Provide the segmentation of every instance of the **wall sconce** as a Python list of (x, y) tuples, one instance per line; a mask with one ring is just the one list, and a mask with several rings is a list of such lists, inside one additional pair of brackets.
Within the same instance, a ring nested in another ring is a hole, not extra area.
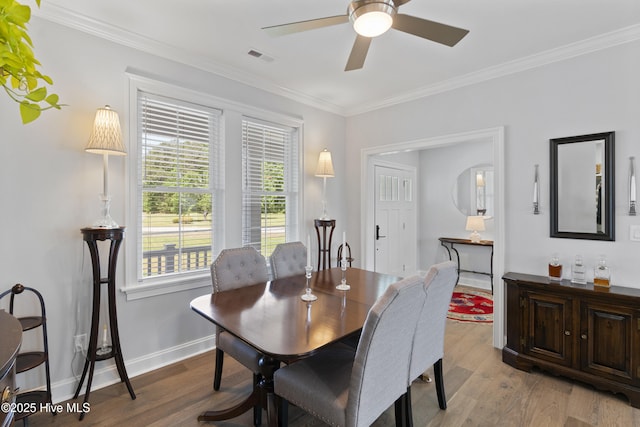
[(485, 224), (483, 216), (468, 216), (466, 224), (466, 231), (473, 231), (469, 237), (472, 243), (477, 243), (481, 241), (481, 236), (477, 231), (485, 231)]
[(486, 193), (485, 189), (486, 185), (484, 173), (483, 171), (477, 171), (476, 174), (476, 214), (484, 216), (487, 212), (486, 205)]
[(629, 185), (629, 216), (636, 216), (636, 202), (637, 192), (636, 188), (635, 165), (635, 157), (631, 156), (630, 159)]
[(535, 166), (534, 176), (533, 197), (533, 214), (537, 216), (540, 212), (539, 211), (539, 175), (538, 170), (539, 166), (537, 163)]
[(108, 155), (127, 155), (126, 149), (122, 142), (122, 134), (118, 114), (107, 105), (103, 108), (97, 110), (92, 131), (85, 151), (98, 154), (103, 154), (103, 192), (100, 197), (101, 203), (101, 218), (93, 224), (94, 227), (109, 228), (117, 228), (118, 224), (110, 217), (110, 204), (111, 198), (108, 187)]
[(323, 190), (322, 203), (323, 211), (321, 219), (328, 219), (327, 207), (326, 198), (326, 179), (330, 177), (335, 177), (334, 169), (332, 163), (331, 153), (325, 148), (320, 154), (316, 171), (315, 176), (323, 178)]

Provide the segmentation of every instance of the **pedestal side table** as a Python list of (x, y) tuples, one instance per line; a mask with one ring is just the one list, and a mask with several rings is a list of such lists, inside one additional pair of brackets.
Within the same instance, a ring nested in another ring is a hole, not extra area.
[[(323, 270), (331, 267), (330, 263), (331, 259), (331, 247), (332, 237), (336, 223), (336, 219), (315, 219), (314, 221), (318, 242), (318, 264), (317, 271)], [(321, 236), (320, 229), (322, 229), (322, 238)], [(327, 237), (327, 232), (329, 233)]]
[[(83, 411), (80, 415), (80, 421), (85, 417), (84, 409), (89, 398), (95, 365), (96, 361), (100, 361), (115, 358), (116, 367), (121, 380), (126, 386), (132, 399), (137, 398), (127, 375), (120, 345), (117, 320), (115, 289), (116, 268), (118, 251), (124, 237), (124, 227), (112, 228), (92, 228), (82, 228), (83, 240), (87, 243), (91, 256), (93, 276), (93, 295), (91, 328), (88, 348), (82, 375), (75, 392), (74, 399), (78, 397), (87, 372), (88, 373), (86, 389), (84, 398)], [(107, 284), (108, 304), (108, 312), (111, 343), (111, 349), (104, 349), (98, 354), (98, 341), (101, 289), (102, 284)], [(102, 278), (100, 270), (100, 259), (98, 247), (98, 241), (105, 241), (110, 240), (107, 278)]]

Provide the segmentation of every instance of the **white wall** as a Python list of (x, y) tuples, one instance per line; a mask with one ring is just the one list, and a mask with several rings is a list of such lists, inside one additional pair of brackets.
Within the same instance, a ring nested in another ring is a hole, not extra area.
[[(477, 141), (424, 150), (420, 151), (420, 193), (418, 199), (420, 204), (419, 227), (419, 268), (426, 271), (433, 264), (448, 259), (447, 251), (438, 242), (438, 237), (468, 238), (470, 232), (465, 230), (466, 216), (457, 209), (453, 201), (452, 188), (459, 175), (468, 168), (480, 164), (491, 164), (493, 157), (492, 141)], [(462, 269), (490, 272), (490, 249), (485, 247), (457, 246)], [(461, 283), (490, 289), (490, 278), (486, 276), (463, 273), (461, 277)], [(483, 239), (493, 240), (493, 219), (485, 221), (486, 231), (480, 233)], [(451, 253), (455, 261), (455, 253)]]
[[(312, 219), (319, 216), (321, 209), (322, 180), (313, 176), (320, 151), (325, 147), (332, 151), (337, 177), (327, 182), (327, 197), (332, 217), (344, 224), (347, 208), (340, 202), (346, 198), (343, 184), (345, 164), (345, 119), (248, 86), (125, 47), (39, 19), (34, 17), (30, 26), (36, 54), (44, 66), (43, 70), (54, 79), (54, 90), (66, 105), (62, 111), (48, 111), (34, 123), (24, 126), (20, 122), (18, 107), (5, 96), (0, 96), (0, 158), (4, 161), (0, 173), (0, 222), (4, 228), (0, 248), (1, 291), (19, 282), (43, 292), (48, 312), (51, 369), (55, 400), (67, 398), (73, 391), (82, 361), (73, 355), (72, 335), (88, 332), (91, 276), (89, 255), (79, 229), (90, 224), (98, 217), (98, 196), (102, 188), (102, 157), (84, 153), (96, 109), (108, 104), (119, 112), (125, 138), (128, 134), (128, 89), (125, 71), (129, 67), (167, 82), (174, 83), (221, 98), (304, 119), (304, 236), (313, 229)], [(159, 364), (187, 356), (212, 345), (213, 326), (190, 310), (189, 303), (194, 297), (210, 292), (209, 287), (127, 302), (123, 293), (118, 292), (118, 316), (122, 349), (130, 376), (152, 369)], [(114, 196), (112, 217), (124, 224), (126, 204), (124, 176), (128, 158), (110, 157), (110, 189)], [(228, 245), (240, 242), (240, 224), (236, 214), (226, 217), (225, 239)], [(98, 363), (94, 389), (115, 377), (112, 360)], [(227, 171), (239, 168), (240, 146), (226, 145)], [(120, 252), (117, 283), (123, 285), (125, 265), (135, 254)], [(226, 194), (239, 194), (239, 180), (226, 179)], [(35, 374), (24, 381), (23, 388), (43, 383), (43, 375)], [(230, 205), (226, 212), (238, 212), (240, 208)], [(27, 336), (25, 347), (32, 344)]]
[[(628, 157), (640, 155), (640, 82), (637, 78), (640, 72), (640, 42), (633, 42), (463, 88), (352, 117), (347, 121), (347, 156), (359, 158), (363, 149), (501, 126), (505, 126), (505, 270), (545, 275), (550, 254), (556, 252), (561, 254), (563, 263), (569, 265), (576, 253), (582, 253), (588, 266), (595, 265), (598, 254), (605, 253), (613, 271), (613, 284), (640, 288), (639, 243), (629, 241), (629, 225), (640, 223), (640, 217), (626, 217)], [(616, 130), (616, 242), (607, 242), (549, 238), (549, 139), (609, 131)], [(532, 182), (535, 163), (540, 165), (541, 187), (541, 215), (532, 215)], [(349, 227), (353, 235), (360, 230), (360, 198), (348, 198)], [(357, 194), (361, 183), (360, 170), (348, 170), (347, 193)]]

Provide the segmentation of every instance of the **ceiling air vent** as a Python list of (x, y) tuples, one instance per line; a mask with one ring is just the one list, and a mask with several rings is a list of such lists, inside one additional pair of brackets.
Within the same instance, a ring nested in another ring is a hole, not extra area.
[(255, 49), (251, 48), (247, 53), (251, 56), (262, 60), (266, 62), (271, 62), (275, 59)]

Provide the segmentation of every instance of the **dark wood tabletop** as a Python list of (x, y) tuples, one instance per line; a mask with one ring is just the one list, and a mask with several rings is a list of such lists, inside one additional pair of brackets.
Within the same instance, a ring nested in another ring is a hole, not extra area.
[(334, 268), (313, 273), (310, 283), (313, 293), (318, 299), (311, 302), (302, 301), (301, 296), (305, 291), (306, 281), (304, 274), (283, 278), (260, 284), (198, 297), (191, 302), (191, 309), (252, 346), (262, 354), (260, 365), (261, 380), (245, 400), (229, 408), (207, 411), (198, 417), (199, 421), (216, 421), (234, 418), (257, 405), (265, 407), (267, 411), (268, 425), (274, 427), (278, 424), (272, 376), (282, 363), (309, 356), (328, 345), (356, 333), (362, 329), (369, 309), (391, 284), (401, 278), (354, 268), (347, 269), (346, 279), (351, 288), (345, 292), (336, 289), (342, 278), (342, 269)]
[(334, 289), (340, 282), (342, 272), (338, 267), (313, 273), (310, 283), (313, 292), (319, 299), (308, 304), (299, 297), (304, 293), (306, 279), (302, 274), (261, 284), (199, 297), (191, 302), (191, 309), (243, 340), (262, 353), (275, 359), (283, 361), (307, 356), (327, 345), (359, 331), (363, 325), (369, 309), (386, 288), (401, 278), (350, 267), (346, 274), (347, 282), (352, 288), (346, 292)]

